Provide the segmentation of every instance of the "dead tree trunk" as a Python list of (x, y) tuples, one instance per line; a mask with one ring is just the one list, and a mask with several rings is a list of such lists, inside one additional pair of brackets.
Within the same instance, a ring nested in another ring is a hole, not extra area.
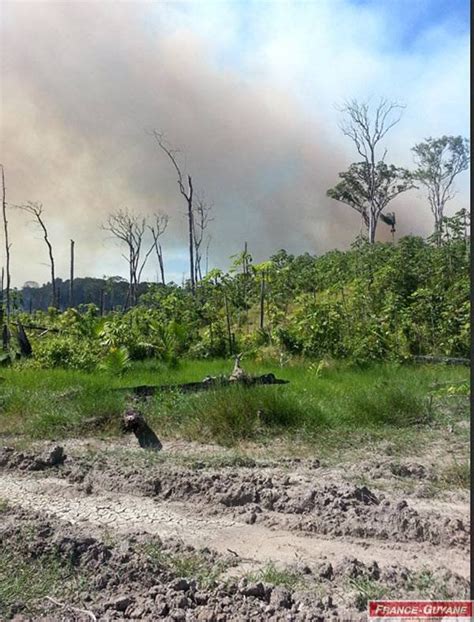
[(25, 357), (30, 357), (32, 353), (32, 347), (21, 322), (19, 321), (17, 322), (18, 330), (18, 341), (20, 349), (21, 355)]
[(52, 287), (52, 306), (56, 308), (58, 303), (55, 274), (55, 265), (52, 245), (49, 239), (48, 231), (42, 216), (43, 212), (43, 205), (39, 202), (29, 202), (26, 204), (18, 207), (34, 216), (43, 233), (43, 238), (48, 249), (48, 253), (50, 262), (51, 279)]
[(157, 253), (160, 270), (162, 284), (164, 285), (166, 284), (165, 277), (164, 267), (163, 254), (161, 244), (158, 244)]
[(9, 318), (11, 308), (10, 291), (10, 249), (8, 227), (6, 208), (6, 192), (4, 170), (4, 166), (0, 164), (2, 173), (2, 210), (4, 230), (6, 265), (6, 308), (7, 322)]
[(127, 262), (129, 267), (129, 286), (126, 306), (133, 306), (137, 303), (138, 287), (142, 272), (153, 247), (147, 251), (141, 264), (140, 260), (142, 249), (143, 238), (146, 227), (146, 219), (129, 212), (127, 209), (121, 209), (109, 215), (106, 224), (102, 225), (103, 229), (110, 232), (120, 241), (126, 245), (128, 254), (123, 256)]
[(155, 433), (146, 422), (142, 414), (135, 410), (127, 410), (123, 416), (123, 427), (126, 432), (133, 432), (138, 440), (140, 447), (149, 450), (160, 451), (162, 448), (162, 444)]
[(264, 272), (263, 270), (261, 279), (260, 298), (260, 329), (263, 330), (264, 328), (264, 314), (265, 292), (265, 270)]
[(168, 214), (155, 214), (154, 223), (148, 227), (152, 235), (153, 241), (152, 247), (154, 247), (157, 255), (161, 277), (161, 280), (164, 286), (165, 284), (165, 277), (164, 268), (163, 253), (161, 245), (159, 242), (159, 238), (163, 235), (166, 230), (168, 223)]
[(11, 338), (10, 331), (7, 324), (5, 324), (7, 323), (3, 324), (2, 335), (2, 347), (4, 351), (9, 351), (10, 336)]
[(209, 249), (211, 241), (211, 236), (208, 236), (206, 247), (206, 264), (205, 273), (206, 277), (208, 276), (209, 268)]
[(74, 307), (74, 248), (75, 242), (71, 238), (70, 243), (71, 243), (70, 250), (70, 274), (69, 295), (69, 307)]
[(194, 295), (195, 289), (195, 284), (194, 261), (194, 239), (193, 234), (194, 230), (193, 215), (193, 191), (192, 180), (190, 175), (188, 175), (188, 181), (189, 195), (187, 199), (188, 207), (188, 225), (189, 249), (190, 267), (191, 285), (191, 289)]
[(48, 249), (49, 258), (50, 262), (51, 278), (52, 288), (52, 306), (57, 308), (58, 301), (57, 296), (57, 292), (55, 274), (55, 266), (52, 246), (48, 236), (48, 232), (43, 220), (41, 219), (40, 214), (37, 214), (37, 218), (40, 225), (43, 231), (43, 237)]
[(225, 306), (226, 320), (228, 336), (229, 350), (229, 354), (233, 354), (233, 342), (232, 338), (231, 325), (229, 309), (228, 301), (226, 293), (224, 293), (224, 300)]
[(194, 247), (194, 234), (193, 211), (194, 190), (193, 185), (192, 178), (188, 173), (187, 178), (187, 187), (186, 189), (183, 177), (183, 173), (177, 161), (176, 156), (177, 151), (170, 148), (165, 140), (164, 136), (156, 131), (152, 132), (161, 150), (167, 155), (176, 171), (178, 178), (178, 183), (179, 191), (186, 201), (187, 209), (188, 231), (188, 239), (190, 270), (190, 280), (192, 293), (195, 294), (195, 270)]
[(202, 269), (201, 265), (202, 259), (202, 252), (201, 248), (205, 232), (213, 218), (211, 216), (212, 206), (207, 204), (203, 199), (198, 199), (193, 218), (193, 232), (195, 253), (194, 257), (195, 279), (196, 283), (202, 280)]

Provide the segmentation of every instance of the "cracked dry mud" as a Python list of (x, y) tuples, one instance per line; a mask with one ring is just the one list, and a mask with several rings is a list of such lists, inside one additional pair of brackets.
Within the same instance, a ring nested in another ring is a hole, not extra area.
[[(214, 448), (202, 448), (198, 458), (189, 458), (196, 447), (179, 442), (155, 457), (127, 442), (64, 442), (65, 455), (53, 447), (41, 446), (24, 452), (10, 448), (0, 449), (0, 498), (8, 503), (4, 525), (0, 530), (0, 543), (13, 547), (22, 540), (21, 527), (28, 526), (33, 554), (64, 538), (70, 543), (90, 542), (75, 562), (81, 572), (105, 578), (69, 603), (76, 608), (62, 608), (43, 598), (32, 616), (20, 604), (9, 612), (11, 618), (63, 620), (92, 619), (85, 609), (98, 619), (193, 620), (226, 622), (232, 620), (364, 620), (367, 598), (394, 597), (467, 598), (469, 567), (468, 499), (462, 492), (447, 500), (419, 498), (416, 487), (405, 495), (384, 492), (391, 477), (404, 478), (423, 484), (437, 477), (431, 466), (407, 461), (400, 465), (383, 456), (354, 468), (356, 477), (348, 477), (344, 469), (326, 468), (316, 460), (237, 460), (218, 454)], [(222, 564), (220, 575), (204, 587), (187, 576), (186, 590), (175, 588), (182, 568), (150, 571), (137, 539), (143, 544), (158, 539), (161, 547), (173, 546), (178, 559), (189, 554), (207, 557), (211, 568)], [(357, 470), (372, 477), (373, 486), (357, 483)], [(90, 551), (105, 546), (100, 565)], [(125, 561), (119, 562), (125, 542), (128, 548)]]

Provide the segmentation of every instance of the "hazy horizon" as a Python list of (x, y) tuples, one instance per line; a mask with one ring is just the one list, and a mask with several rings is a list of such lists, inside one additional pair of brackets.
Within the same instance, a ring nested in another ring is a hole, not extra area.
[[(123, 206), (147, 216), (158, 210), (170, 214), (169, 228), (162, 240), (167, 278), (180, 284), (188, 269), (185, 208), (172, 167), (149, 134), (152, 129), (163, 131), (172, 145), (180, 149), (197, 190), (215, 207), (211, 227), (210, 266), (228, 267), (228, 257), (242, 249), (245, 240), (256, 262), (283, 248), (292, 253), (322, 253), (332, 248), (346, 248), (361, 229), (359, 216), (348, 207), (326, 197), (326, 190), (338, 181), (337, 174), (358, 159), (354, 146), (340, 132), (336, 104), (353, 97), (376, 104), (380, 96), (407, 105), (400, 123), (387, 135), (388, 162), (413, 169), (411, 147), (428, 136), (469, 135), (469, 3), (462, 1), (429, 0), (389, 2), (370, 0), (323, 0), (316, 2), (157, 2), (116, 3), (104, 2), (2, 2), (1, 7), (1, 162), (5, 168), (8, 204), (42, 201), (56, 257), (57, 277), (69, 278), (69, 239), (76, 240), (76, 276), (128, 275), (120, 249), (100, 227), (109, 213)], [(45, 283), (50, 279), (46, 248), (36, 227), (23, 212), (10, 210), (13, 285), (19, 287), (27, 280)], [(434, 222), (423, 190), (405, 193), (388, 208), (397, 213), (397, 237), (411, 233), (427, 236)], [(468, 205), (469, 175), (464, 173), (457, 180), (458, 195), (449, 205), (448, 214)], [(155, 281), (158, 268), (153, 256), (142, 279)], [(378, 239), (390, 239), (389, 228), (381, 223)]]

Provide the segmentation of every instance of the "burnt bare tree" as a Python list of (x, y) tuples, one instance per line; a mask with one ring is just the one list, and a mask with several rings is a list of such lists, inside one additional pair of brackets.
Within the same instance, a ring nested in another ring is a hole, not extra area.
[(146, 219), (138, 215), (131, 213), (126, 209), (120, 209), (109, 215), (106, 223), (102, 225), (102, 229), (109, 232), (122, 243), (126, 246), (127, 254), (122, 254), (123, 258), (127, 261), (129, 269), (129, 281), (128, 306), (133, 306), (137, 303), (138, 287), (142, 272), (149, 257), (153, 249), (153, 245), (143, 254), (143, 239), (146, 228)]
[(380, 192), (379, 184), (387, 182), (379, 173), (381, 163), (384, 163), (387, 152), (385, 148), (380, 159), (378, 154), (381, 142), (387, 134), (400, 120), (405, 106), (382, 98), (373, 112), (367, 102), (360, 102), (354, 99), (346, 102), (339, 110), (343, 113), (344, 117), (340, 125), (343, 134), (352, 140), (362, 160), (364, 172), (364, 180), (367, 185), (367, 207), (361, 213), (368, 230), (369, 243), (374, 243), (377, 223), (378, 199)]
[(201, 265), (202, 259), (202, 249), (201, 249), (205, 234), (210, 222), (213, 220), (212, 213), (212, 205), (208, 205), (202, 198), (198, 198), (194, 211), (193, 224), (193, 234), (195, 254), (195, 282), (197, 282), (203, 278)]
[(148, 226), (153, 238), (153, 248), (155, 249), (159, 265), (162, 284), (166, 284), (165, 279), (163, 252), (159, 239), (165, 232), (168, 224), (169, 218), (167, 214), (155, 214), (153, 224)]
[(163, 134), (154, 130), (152, 133), (160, 149), (167, 155), (173, 166), (177, 174), (177, 181), (180, 193), (185, 199), (187, 208), (188, 230), (188, 243), (190, 267), (190, 277), (191, 289), (194, 295), (195, 289), (195, 262), (194, 253), (195, 249), (194, 238), (194, 212), (193, 208), (194, 192), (192, 178), (189, 174), (185, 175), (182, 171), (177, 159), (179, 151), (172, 148), (165, 139)]
[[(11, 280), (10, 271), (10, 250), (11, 246), (9, 242), (9, 236), (7, 216), (6, 190), (4, 168), (3, 164), (0, 164), (2, 175), (2, 211), (4, 230), (4, 236), (5, 250), (6, 264), (5, 268), (6, 276), (6, 280), (5, 295), (6, 293), (5, 306), (6, 314), (8, 319), (10, 315), (11, 306), (10, 295), (10, 284)], [(2, 303), (3, 301), (3, 277), (2, 279)]]
[(74, 250), (75, 242), (71, 238), (70, 243), (70, 272), (69, 295), (69, 306), (72, 307), (74, 306)]
[(212, 235), (208, 235), (206, 239), (206, 246), (205, 265), (205, 272), (206, 276), (208, 275), (209, 271), (209, 250), (212, 239)]
[(25, 204), (17, 206), (20, 209), (26, 212), (32, 216), (39, 226), (42, 232), (44, 241), (47, 246), (50, 266), (52, 289), (52, 307), (57, 308), (58, 306), (58, 296), (55, 273), (55, 263), (52, 244), (49, 238), (48, 230), (45, 223), (43, 213), (43, 206), (41, 202), (34, 202), (30, 201)]

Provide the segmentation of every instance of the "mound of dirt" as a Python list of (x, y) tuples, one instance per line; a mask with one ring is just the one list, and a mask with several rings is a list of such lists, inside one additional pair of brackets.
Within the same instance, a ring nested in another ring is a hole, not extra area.
[[(0, 585), (6, 585), (0, 605), (0, 619), (59, 621), (135, 619), (196, 622), (271, 621), (365, 620), (368, 598), (432, 599), (440, 596), (456, 599), (468, 597), (468, 510), (434, 500), (419, 502), (415, 497), (383, 492), (371, 482), (362, 485), (346, 479), (341, 471), (326, 469), (316, 460), (284, 459), (280, 461), (219, 460), (214, 456), (194, 461), (174, 456), (164, 451), (152, 458), (140, 449), (91, 452), (81, 446), (75, 452), (66, 443), (67, 459), (63, 447), (49, 445), (25, 452), (3, 447), (0, 453)], [(409, 479), (423, 478), (417, 463), (406, 462), (417, 467), (394, 477)], [(24, 587), (9, 583), (14, 566), (26, 580)], [(390, 461), (383, 468), (390, 472)]]
[(17, 451), (13, 448), (9, 447), (4, 447), (0, 448), (0, 467), (5, 468), (16, 469), (30, 471), (40, 471), (63, 465), (66, 458), (63, 447), (57, 445), (46, 449), (40, 453), (26, 453)]
[[(408, 594), (420, 576), (401, 566), (392, 565), (382, 569), (374, 562), (367, 564), (355, 558), (345, 557), (337, 564), (322, 562), (305, 569), (304, 578), (297, 587), (288, 587), (253, 577), (222, 580), (214, 572), (216, 568), (224, 569), (237, 565), (233, 555), (220, 556), (206, 548), (197, 550), (177, 540), (164, 540), (141, 533), (131, 534), (107, 542), (99, 535), (92, 536), (85, 527), (79, 528), (29, 512), (5, 510), (0, 531), (0, 546), (3, 556), (7, 553), (28, 563), (39, 563), (47, 569), (48, 560), (55, 559), (68, 572), (69, 584), (65, 593), (45, 592), (28, 602), (17, 599), (4, 605), (3, 615), (16, 620), (63, 620), (76, 621), (96, 618), (104, 621), (122, 619), (212, 622), (227, 622), (247, 620), (295, 621), (365, 620), (366, 597), (358, 586), (382, 585), (393, 594)], [(448, 571), (432, 575), (433, 586), (442, 581), (445, 590), (460, 597), (468, 591), (468, 582)], [(325, 597), (318, 596), (322, 586)], [(199, 577), (183, 576), (192, 573)]]
[(137, 492), (164, 501), (184, 501), (214, 512), (226, 512), (236, 516), (244, 515), (247, 522), (255, 522), (305, 532), (337, 537), (345, 536), (405, 542), (428, 542), (436, 545), (465, 547), (469, 541), (469, 524), (456, 517), (448, 517), (434, 511), (423, 511), (413, 508), (405, 499), (393, 498), (386, 494), (376, 494), (366, 486), (358, 486), (344, 482), (326, 483), (313, 476), (305, 477), (297, 473), (290, 475), (283, 469), (266, 469), (264, 473), (257, 469), (246, 468), (240, 469), (198, 470), (165, 464), (140, 470), (135, 467), (122, 466), (101, 461), (96, 463), (80, 459), (70, 461), (68, 467), (60, 471), (72, 482), (87, 482), (99, 489), (119, 491), (133, 494)]

